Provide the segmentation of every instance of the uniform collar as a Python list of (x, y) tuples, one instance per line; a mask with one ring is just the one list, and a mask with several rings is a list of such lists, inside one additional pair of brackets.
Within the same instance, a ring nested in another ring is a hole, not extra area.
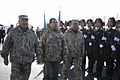
[(50, 28), (50, 31), (57, 32), (58, 32), (58, 31), (57, 27), (56, 29), (54, 28)]
[(30, 31), (28, 27), (26, 31), (24, 31), (19, 27), (21, 26), (17, 26), (17, 27), (19, 31), (19, 32), (24, 33), (26, 33)]
[[(72, 29), (67, 30), (74, 33), (75, 33)], [(80, 30), (79, 28), (78, 31), (76, 33), (81, 32), (80, 31)]]

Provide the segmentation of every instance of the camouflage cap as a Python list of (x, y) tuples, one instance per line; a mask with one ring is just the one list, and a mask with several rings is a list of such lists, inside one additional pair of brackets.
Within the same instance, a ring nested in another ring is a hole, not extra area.
[(75, 23), (80, 21), (76, 19), (73, 19), (70, 21)]
[(79, 21), (78, 19), (73, 19), (70, 21), (73, 21), (78, 22), (76, 21), (80, 22)]
[(22, 19), (27, 19), (28, 21), (28, 16), (26, 15), (19, 15), (19, 17), (17, 18)]

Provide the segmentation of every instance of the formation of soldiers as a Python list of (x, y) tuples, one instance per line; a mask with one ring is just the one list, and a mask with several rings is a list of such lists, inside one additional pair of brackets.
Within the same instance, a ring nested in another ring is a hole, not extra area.
[[(119, 52), (120, 40), (120, 20), (118, 20), (116, 21), (114, 17), (110, 17), (108, 20), (106, 28), (104, 27), (105, 25), (101, 18), (97, 18), (94, 23), (92, 19), (88, 19), (87, 22), (83, 19), (79, 21), (78, 21), (80, 25), (78, 29), (74, 31), (74, 29), (72, 28), (75, 24), (76, 25), (78, 24), (73, 22), (75, 21), (73, 20), (69, 21), (69, 23), (67, 23), (67, 26), (69, 26), (69, 28), (70, 29), (66, 30), (66, 27), (60, 26), (59, 31), (63, 33), (64, 38), (68, 38), (66, 43), (66, 39), (64, 39), (66, 44), (67, 44), (68, 49), (69, 53), (68, 64), (66, 60), (64, 65), (64, 62), (63, 64), (62, 74), (63, 80), (67, 80), (67, 79), (71, 65), (75, 64), (74, 65), (75, 69), (76, 69), (76, 62), (74, 62), (74, 56), (76, 60), (76, 53), (82, 54), (78, 51), (80, 50), (84, 51), (84, 55), (82, 55), (82, 60), (78, 60), (76, 61), (80, 61), (79, 68), (81, 65), (81, 69), (79, 69), (83, 71), (79, 71), (82, 73), (77, 72), (80, 70), (75, 70), (76, 77), (79, 78), (75, 80), (82, 80), (83, 80), (85, 76), (85, 71), (87, 70), (88, 73), (93, 75), (93, 77), (95, 77), (99, 79), (99, 80), (103, 79), (108, 80), (112, 80), (112, 78), (114, 70), (119, 70), (120, 64), (119, 60), (120, 56)], [(80, 43), (82, 39), (80, 36), (81, 35), (80, 33), (79, 37), (76, 37), (77, 33), (78, 33), (77, 30), (79, 31), (80, 30), (84, 37), (84, 42), (83, 42), (85, 46), (85, 51), (84, 48), (80, 47), (79, 43)], [(106, 64), (106, 76), (104, 77), (102, 77), (102, 72), (104, 65), (104, 61)], [(86, 63), (86, 55), (88, 58), (88, 67), (89, 68), (85, 69)], [(96, 64), (96, 68), (95, 71), (97, 72), (93, 72), (94, 64)], [(71, 30), (76, 33), (71, 33)], [(53, 51), (53, 48), (51, 48), (51, 51)], [(82, 74), (82, 78), (80, 79), (80, 78)], [(59, 24), (63, 24), (62, 22)], [(79, 46), (79, 50), (78, 47), (75, 46)], [(54, 41), (53, 39), (51, 42)], [(64, 58), (65, 60), (67, 59), (65, 58)], [(81, 39), (78, 38), (80, 37)], [(56, 41), (57, 37), (55, 40)], [(78, 75), (79, 77), (76, 76)], [(119, 75), (118, 78), (119, 80)], [(74, 25), (72, 24), (74, 23)], [(87, 25), (87, 29), (86, 27)], [(70, 40), (70, 44), (69, 42)], [(66, 67), (67, 65), (67, 69)], [(50, 33), (49, 34), (50, 36)], [(77, 56), (78, 58), (78, 55)], [(80, 56), (79, 57), (80, 59)]]
[[(118, 59), (120, 58), (119, 54), (120, 46), (119, 48), (120, 44), (120, 20), (117, 21), (116, 22), (114, 17), (111, 17), (108, 19), (107, 26), (109, 28), (105, 29), (103, 28), (104, 24), (102, 20), (99, 18), (96, 19), (94, 23), (93, 22), (91, 19), (87, 20), (87, 23), (88, 29), (84, 29), (84, 28), (81, 29), (83, 32), (85, 43), (85, 52), (87, 53), (85, 53), (88, 57), (88, 70), (87, 68), (88, 73), (90, 73), (95, 77), (96, 77), (100, 80), (101, 80), (102, 76), (102, 72), (104, 64), (105, 61), (106, 63), (106, 73), (105, 80), (112, 80), (113, 72), (115, 69), (118, 70), (119, 70), (119, 64), (120, 64)], [(93, 68), (95, 63), (96, 65), (96, 71), (97, 72), (93, 73)], [(83, 69), (85, 69), (85, 56), (83, 59)], [(115, 29), (112, 28), (114, 27)]]
[[(10, 80), (28, 80), (31, 70), (31, 65), (35, 58), (36, 57), (38, 65), (39, 64), (43, 64), (44, 62), (44, 76), (43, 80), (58, 80), (59, 69), (61, 61), (63, 61), (63, 65), (61, 70), (62, 80), (67, 80), (71, 66), (74, 65), (74, 68), (75, 80), (85, 80), (85, 72), (87, 69), (87, 72), (100, 80), (102, 79), (102, 72), (104, 64), (105, 61), (106, 63), (106, 76), (103, 78), (106, 80), (112, 80), (113, 72), (115, 70), (120, 70), (120, 56), (119, 52), (120, 48), (120, 20), (115, 21), (114, 17), (110, 17), (108, 20), (107, 25), (107, 29), (102, 26), (105, 26), (104, 22), (99, 18), (96, 19), (95, 22), (91, 19), (88, 19), (87, 22), (83, 19), (79, 21), (75, 19), (65, 23), (65, 25), (62, 21), (58, 23), (61, 25), (58, 28), (58, 24), (56, 19), (55, 18), (51, 18), (48, 25), (48, 30), (47, 32), (43, 32), (43, 36), (38, 36), (32, 31), (28, 28), (28, 19), (27, 15), (20, 15), (19, 18), (19, 25), (11, 30), (6, 39), (2, 49), (1, 56), (3, 57), (5, 66), (6, 65), (8, 65), (8, 57), (10, 53), (10, 61), (12, 66), (11, 71), (11, 76)], [(88, 67), (86, 70), (86, 55), (88, 58)], [(94, 64), (96, 64), (96, 71), (95, 73), (93, 72)], [(118, 76), (118, 80), (119, 80), (120, 76)], [(39, 37), (39, 43), (38, 41), (37, 37), (38, 39)]]

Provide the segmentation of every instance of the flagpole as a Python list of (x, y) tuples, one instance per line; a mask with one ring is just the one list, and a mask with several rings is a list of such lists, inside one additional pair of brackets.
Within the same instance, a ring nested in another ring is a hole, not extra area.
[(59, 24), (61, 20), (61, 8), (59, 6), (59, 10), (58, 19), (58, 26), (59, 28)]
[(104, 27), (105, 25), (106, 21), (105, 23), (106, 16), (104, 15), (103, 21), (104, 23)]
[(105, 23), (105, 14), (104, 16), (104, 20), (103, 20)]
[(44, 32), (47, 32), (47, 28), (45, 16), (45, 9), (44, 11)]
[(93, 22), (94, 20), (94, 15), (92, 18)]
[(119, 18), (118, 13), (117, 11), (116, 20), (118, 20), (118, 16)]
[(61, 8), (59, 8), (59, 12), (58, 19), (58, 24), (61, 20)]

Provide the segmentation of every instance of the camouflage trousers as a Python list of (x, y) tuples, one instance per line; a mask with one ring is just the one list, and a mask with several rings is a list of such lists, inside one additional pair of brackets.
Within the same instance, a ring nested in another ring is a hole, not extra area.
[(70, 57), (68, 62), (67, 64), (64, 60), (62, 71), (62, 80), (67, 80), (70, 68), (71, 68), (72, 64), (74, 65), (74, 68), (75, 80), (83, 80), (83, 76), (81, 67), (82, 63), (82, 58), (78, 57), (80, 58), (76, 58)]
[(58, 76), (60, 64), (60, 62), (54, 62), (48, 61), (44, 63), (44, 76), (43, 80), (58, 80)]
[(31, 71), (31, 63), (23, 64), (16, 63), (12, 63), (11, 66), (11, 71), (10, 80), (29, 80), (29, 78)]

